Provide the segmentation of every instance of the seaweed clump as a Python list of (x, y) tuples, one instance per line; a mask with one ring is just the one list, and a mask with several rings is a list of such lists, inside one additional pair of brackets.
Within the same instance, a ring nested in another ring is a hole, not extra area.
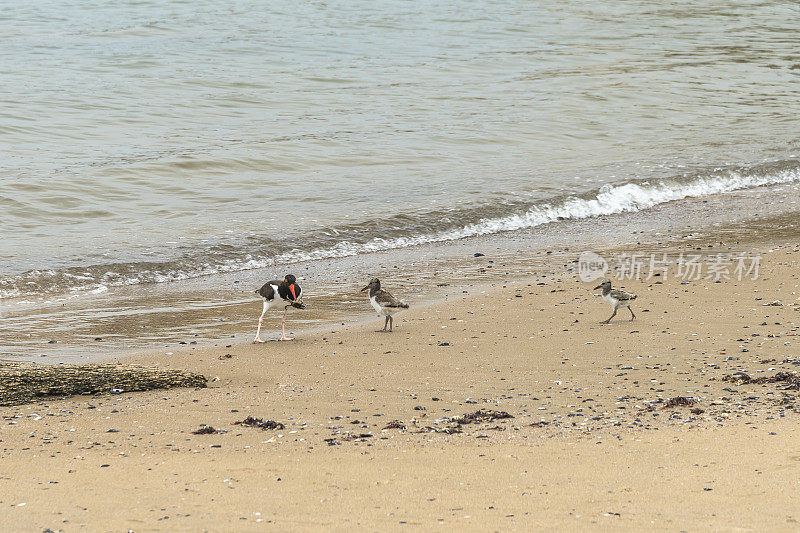
[(42, 365), (14, 362), (0, 362), (0, 406), (16, 405), (33, 402), (44, 397), (63, 397), (80, 394), (97, 394), (104, 393), (119, 394), (127, 392), (184, 387), (202, 388), (207, 386), (208, 378), (200, 374), (179, 370), (118, 364), (54, 365)]

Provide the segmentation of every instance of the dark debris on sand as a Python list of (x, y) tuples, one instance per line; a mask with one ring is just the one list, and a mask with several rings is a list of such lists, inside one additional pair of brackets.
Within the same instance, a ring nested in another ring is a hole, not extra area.
[(389, 423), (383, 428), (384, 430), (391, 429), (400, 429), (405, 430), (407, 426), (401, 421), (399, 420), (394, 420)]
[(0, 362), (0, 406), (16, 405), (33, 402), (42, 397), (53, 396), (67, 396), (79, 394), (116, 393), (180, 387), (206, 387), (208, 379), (200, 374), (178, 370), (152, 368), (135, 365), (109, 364), (57, 365), (55, 366), (13, 362)]
[(515, 418), (512, 415), (504, 411), (499, 411), (484, 409), (479, 409), (473, 413), (469, 413), (438, 419), (435, 426), (427, 426), (420, 428), (420, 432), (432, 432), (449, 434), (462, 433), (462, 426), (470, 424), (488, 423), (495, 420)]
[[(668, 409), (678, 407), (692, 407), (698, 403), (696, 399), (682, 396), (677, 396), (668, 399), (665, 401), (660, 398), (653, 401), (647, 407), (640, 409), (640, 412), (651, 412), (657, 409), (657, 407), (661, 409)], [(694, 409), (691, 411), (695, 414), (699, 414), (705, 411), (698, 409)], [(699, 413), (695, 413), (695, 411), (699, 411)]]
[(469, 413), (458, 416), (449, 417), (448, 421), (457, 423), (461, 425), (465, 424), (489, 422), (500, 419), (509, 419), (515, 417), (504, 411), (499, 411), (484, 409), (479, 409), (473, 413)]
[(690, 407), (698, 403), (694, 399), (681, 396), (677, 396), (669, 399), (668, 400), (663, 407), (665, 409), (675, 407)]
[(226, 433), (228, 431), (221, 429), (216, 429), (212, 426), (208, 425), (201, 425), (200, 429), (190, 432), (195, 435), (214, 434)]
[(340, 445), (344, 442), (349, 442), (353, 441), (364, 442), (374, 437), (374, 435), (370, 433), (354, 433), (346, 432), (346, 433), (332, 437), (323, 439), (329, 446)]
[(235, 422), (232, 424), (237, 425), (244, 425), (244, 426), (261, 428), (263, 430), (285, 429), (285, 424), (271, 420), (264, 420), (260, 418), (256, 418), (251, 416), (247, 416), (244, 420)]
[(789, 372), (778, 372), (774, 375), (755, 378), (743, 372), (739, 372), (730, 375), (726, 375), (721, 379), (724, 381), (739, 384), (756, 384), (779, 383), (784, 383), (787, 385), (782, 390), (800, 390), (800, 376)]

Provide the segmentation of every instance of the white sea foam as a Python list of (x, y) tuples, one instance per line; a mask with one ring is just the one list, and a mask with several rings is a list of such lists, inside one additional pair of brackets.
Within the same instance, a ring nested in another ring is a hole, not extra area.
[[(341, 241), (332, 246), (320, 247), (310, 250), (296, 249), (268, 258), (231, 257), (199, 264), (165, 265), (163, 270), (149, 268), (138, 272), (105, 272), (94, 277), (88, 272), (78, 274), (45, 270), (30, 271), (11, 280), (0, 280), (0, 299), (13, 298), (31, 294), (47, 293), (54, 290), (87, 291), (97, 294), (107, 291), (110, 286), (171, 282), (213, 274), (264, 268), (272, 265), (350, 256), (354, 255), (530, 228), (562, 220), (587, 218), (597, 216), (640, 211), (667, 202), (695, 197), (700, 197), (760, 186), (792, 183), (800, 180), (800, 169), (791, 169), (778, 172), (759, 174), (728, 172), (686, 181), (666, 180), (653, 183), (631, 183), (615, 186), (603, 186), (594, 197), (584, 198), (574, 197), (559, 201), (535, 205), (524, 213), (495, 218), (489, 218), (454, 229), (387, 239), (377, 237), (365, 242)], [(58, 280), (66, 282), (62, 286)]]
[(107, 292), (109, 290), (107, 286), (103, 285), (99, 285), (98, 287), (89, 291), (90, 294), (101, 294)]
[(330, 248), (318, 249), (305, 253), (299, 250), (276, 257), (274, 262), (279, 263), (302, 260), (311, 260), (352, 255), (484, 235), (531, 228), (560, 220), (589, 218), (589, 217), (639, 211), (664, 203), (687, 198), (700, 197), (760, 186), (790, 183), (800, 179), (800, 171), (793, 169), (773, 174), (756, 175), (731, 172), (727, 174), (699, 178), (684, 183), (674, 180), (666, 180), (655, 183), (631, 183), (615, 186), (606, 185), (600, 189), (594, 198), (570, 198), (556, 204), (546, 203), (534, 206), (523, 214), (483, 220), (454, 230), (392, 239), (376, 238), (366, 243), (354, 243), (343, 241)]

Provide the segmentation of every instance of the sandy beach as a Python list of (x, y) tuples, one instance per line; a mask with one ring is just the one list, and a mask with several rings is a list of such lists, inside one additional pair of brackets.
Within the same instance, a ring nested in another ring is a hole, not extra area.
[[(0, 18), (3, 47), (0, 194), (0, 532), (454, 531), (800, 531), (800, 227), (800, 98), (795, 34), (800, 4), (780, 1), (738, 2), (460, 2), (66, 2), (10, 2)], [(304, 303), (288, 309), (286, 332), (296, 340), (281, 343), (282, 299), (259, 321), (269, 280), (284, 280), (293, 275)], [(390, 334), (362, 288), (374, 278), (410, 307), (396, 314)]]
[[(379, 334), (380, 318), (311, 332), (297, 331), (295, 342), (240, 343), (139, 354), (119, 361), (200, 372), (210, 378), (209, 387), (53, 399), (1, 409), (0, 517), (10, 531), (219, 531), (347, 529), (368, 530), (474, 530), (521, 531), (534, 529), (649, 530), (793, 530), (797, 528), (800, 448), (796, 382), (781, 380), (779, 373), (797, 370), (798, 299), (797, 242), (761, 242), (759, 279), (685, 280), (666, 275), (645, 280), (614, 280), (616, 285), (639, 295), (633, 306), (637, 321), (623, 308), (609, 326), (600, 324), (611, 312), (591, 283), (582, 282), (574, 271), (495, 279), (487, 283), (445, 286), (437, 300), (396, 315), (394, 334)], [(279, 422), (284, 428), (264, 429), (236, 424), (249, 416)], [(712, 239), (682, 243), (681, 247), (716, 251)], [(278, 314), (266, 322), (266, 338), (277, 338)], [(214, 433), (191, 433), (211, 425)]]

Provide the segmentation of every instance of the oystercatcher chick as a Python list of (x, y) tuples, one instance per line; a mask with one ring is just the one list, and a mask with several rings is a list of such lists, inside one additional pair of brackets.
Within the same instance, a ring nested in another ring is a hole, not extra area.
[(294, 275), (289, 274), (285, 276), (283, 281), (275, 280), (269, 281), (256, 291), (264, 300), (263, 305), (263, 310), (259, 319), (257, 332), (253, 343), (259, 343), (264, 342), (260, 337), (260, 332), (264, 315), (275, 302), (277, 297), (289, 303), (284, 306), (284, 312), (282, 320), (282, 335), (280, 340), (285, 341), (294, 340), (285, 336), (285, 328), (286, 314), (288, 307), (304, 308), (304, 305), (299, 300), (302, 291), (300, 287), (297, 283)]
[(631, 313), (632, 316), (631, 321), (635, 320), (635, 315), (630, 306), (631, 302), (637, 298), (637, 295), (618, 289), (612, 289), (612, 282), (606, 278), (601, 284), (593, 289), (602, 289), (602, 298), (608, 302), (613, 307), (613, 313), (607, 320), (600, 322), (603, 323), (608, 324), (613, 317), (617, 314), (617, 310), (621, 307), (627, 307)]
[(409, 305), (401, 301), (394, 298), (388, 291), (381, 289), (381, 281), (377, 278), (373, 278), (368, 285), (361, 290), (361, 292), (369, 290), (369, 299), (372, 306), (377, 312), (379, 316), (385, 316), (385, 323), (383, 329), (379, 332), (392, 332), (393, 320), (392, 315), (404, 309), (408, 309)]

